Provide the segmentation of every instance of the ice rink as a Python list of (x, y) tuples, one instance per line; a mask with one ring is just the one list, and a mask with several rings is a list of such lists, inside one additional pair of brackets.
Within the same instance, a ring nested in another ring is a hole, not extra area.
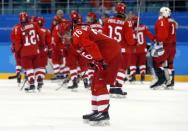
[(128, 94), (127, 98), (123, 99), (111, 99), (111, 104), (109, 112), (111, 118), (110, 122), (110, 126), (104, 127), (94, 127), (87, 124), (83, 123), (82, 118), (82, 114), (89, 113), (91, 108), (90, 103), (90, 91), (81, 87), (79, 88), (77, 92), (73, 92), (64, 88), (58, 91), (54, 90), (59, 86), (55, 83), (51, 83), (50, 81), (45, 81), (45, 85), (41, 93), (25, 93), (24, 91), (20, 91), (16, 84), (16, 80), (0, 80), (0, 131), (188, 131), (188, 83), (176, 83), (175, 90), (149, 90), (149, 83), (141, 84), (129, 85), (131, 84), (125, 85)]

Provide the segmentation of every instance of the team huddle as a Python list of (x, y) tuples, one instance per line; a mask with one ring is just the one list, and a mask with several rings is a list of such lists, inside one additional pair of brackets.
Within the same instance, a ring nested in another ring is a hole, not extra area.
[[(12, 51), (14, 54), (16, 62), (16, 72), (19, 83), (23, 69), (29, 86), (24, 89), (28, 92), (41, 89), (44, 83), (43, 83), (46, 73), (46, 67), (50, 60), (51, 65), (53, 68), (54, 76), (51, 80), (64, 80), (63, 82), (68, 84), (68, 89), (73, 89), (78, 88), (78, 84), (80, 80), (83, 80), (85, 88), (91, 88), (92, 100), (91, 99), (92, 110), (91, 114), (82, 115), (84, 120), (98, 124), (110, 119), (108, 111), (109, 109), (109, 105), (110, 93), (125, 97), (128, 93), (123, 90), (123, 85), (126, 79), (132, 82), (136, 80), (135, 76), (137, 72), (137, 66), (141, 77), (141, 81), (145, 81), (146, 67), (146, 54), (149, 52), (152, 58), (152, 65), (153, 74), (156, 78), (156, 81), (150, 86), (153, 90), (162, 86), (167, 89), (174, 86), (174, 69), (173, 65), (176, 49), (176, 33), (177, 23), (170, 17), (171, 13), (170, 9), (167, 7), (162, 7), (160, 10), (160, 15), (155, 24), (155, 34), (152, 34), (149, 30), (147, 26), (141, 23), (139, 16), (133, 15), (126, 15), (126, 5), (123, 3), (117, 3), (115, 7), (116, 12), (116, 16), (102, 18), (100, 22), (97, 19), (97, 15), (93, 12), (89, 12), (86, 19), (86, 23), (83, 22), (80, 14), (76, 10), (71, 11), (70, 16), (71, 20), (64, 19), (62, 10), (58, 10), (52, 21), (51, 29), (44, 28), (45, 18), (35, 16), (29, 17), (26, 12), (19, 13), (20, 23), (14, 26), (11, 33)], [(147, 38), (153, 43), (149, 49), (147, 49)]]

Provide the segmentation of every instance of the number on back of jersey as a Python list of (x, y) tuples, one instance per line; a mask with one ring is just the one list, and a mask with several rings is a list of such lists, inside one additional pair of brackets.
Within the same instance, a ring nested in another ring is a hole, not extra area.
[(37, 35), (35, 30), (29, 30), (29, 32), (28, 33), (24, 32), (22, 32), (22, 34), (24, 37), (24, 46), (26, 46), (35, 45), (37, 42)]
[(109, 37), (114, 39), (119, 42), (123, 41), (122, 40), (122, 36), (121, 34), (122, 30), (122, 27), (120, 26), (113, 27), (110, 25), (108, 26), (109, 32)]

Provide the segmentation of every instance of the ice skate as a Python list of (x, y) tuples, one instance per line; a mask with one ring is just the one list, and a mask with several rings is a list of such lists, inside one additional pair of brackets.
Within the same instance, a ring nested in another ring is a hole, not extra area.
[(135, 84), (136, 80), (136, 77), (135, 76), (131, 76), (131, 79), (130, 77), (129, 81), (131, 84)]
[(38, 84), (37, 86), (37, 90), (40, 92), (43, 85), (43, 79), (39, 76), (37, 80)]
[(89, 87), (89, 82), (87, 78), (85, 78), (84, 80), (83, 78), (84, 86), (85, 88), (89, 88), (90, 86)]
[(25, 88), (25, 90), (27, 93), (31, 93), (35, 92), (35, 85), (30, 85), (29, 87)]
[(110, 96), (113, 98), (125, 98), (127, 94), (127, 92), (123, 92), (121, 88), (110, 88), (110, 92), (109, 90), (110, 94)]
[(84, 123), (89, 123), (90, 119), (95, 115), (99, 113), (97, 111), (93, 111), (93, 112), (89, 114), (83, 115), (83, 119)]
[(77, 78), (75, 78), (71, 81), (70, 82), (69, 84), (71, 85), (68, 85), (68, 89), (72, 89), (72, 91), (76, 91), (76, 90), (78, 87), (78, 83)]
[(151, 89), (156, 90), (161, 89), (159, 88), (163, 85), (161, 83), (160, 85), (158, 81), (154, 83), (150, 86)]
[(174, 88), (174, 83), (170, 81), (167, 81), (167, 83), (165, 83), (163, 87), (164, 87), (165, 90), (173, 90)]
[(43, 84), (44, 83), (38, 83), (37, 90), (40, 92), (42, 88)]
[(150, 86), (150, 88), (156, 90), (161, 88), (159, 87), (163, 87), (162, 86), (165, 82), (166, 80), (165, 75), (163, 70), (159, 68), (156, 68), (156, 74), (158, 78), (158, 79), (155, 83)]
[(100, 112), (96, 114), (92, 117), (91, 117), (90, 121), (90, 125), (93, 126), (106, 126), (110, 125), (110, 121), (109, 123), (110, 118), (108, 112)]
[(154, 90), (159, 90), (164, 88), (165, 86), (166, 85), (162, 83), (161, 85), (159, 82), (157, 82), (150, 86), (150, 88)]
[(164, 89), (167, 90), (173, 90), (174, 88), (174, 70), (172, 73), (171, 79), (166, 82)]

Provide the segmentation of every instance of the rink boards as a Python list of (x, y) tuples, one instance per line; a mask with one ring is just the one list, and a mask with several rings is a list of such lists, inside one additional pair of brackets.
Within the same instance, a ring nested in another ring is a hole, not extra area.
[[(178, 42), (177, 44), (177, 48), (175, 60), (174, 66), (175, 66), (176, 81), (187, 81), (188, 83), (188, 58), (187, 60), (188, 52), (188, 46), (186, 42)], [(10, 45), (8, 45), (3, 43), (1, 44), (0, 53), (4, 55), (0, 55), (1, 64), (0, 65), (0, 79), (7, 79), (9, 75), (14, 75), (15, 71), (15, 62), (14, 57), (11, 52), (10, 49)], [(151, 80), (151, 76), (148, 75), (146, 78), (146, 80)], [(51, 65), (48, 66), (48, 71), (52, 72), (50, 68), (51, 68)], [(47, 77), (49, 80), (50, 76), (50, 75), (48, 75)]]
[[(188, 82), (188, 76), (180, 75), (176, 75), (175, 77), (175, 81), (182, 82)], [(0, 73), (0, 79), (8, 79), (9, 76), (13, 76), (16, 74), (12, 73)], [(146, 75), (145, 78), (146, 81), (151, 81), (152, 80), (152, 76), (150, 75)], [(51, 74), (47, 74), (46, 77), (47, 81), (48, 80), (51, 78), (52, 78), (53, 75)], [(140, 76), (138, 75), (136, 75), (136, 79), (139, 80), (140, 80)]]

